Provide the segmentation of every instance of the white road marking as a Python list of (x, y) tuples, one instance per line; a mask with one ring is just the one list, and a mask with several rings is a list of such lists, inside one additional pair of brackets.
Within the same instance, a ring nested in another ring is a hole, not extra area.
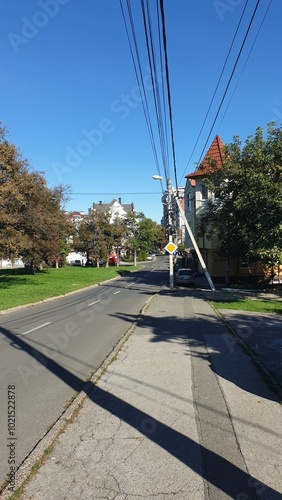
[(131, 283), (124, 288), (128, 288), (133, 285), (133, 282)]
[(113, 295), (120, 293), (120, 291), (115, 291), (117, 292), (113, 292)]
[(21, 336), (26, 335), (37, 330), (42, 328), (50, 324), (51, 324), (51, 322), (47, 322), (34, 328), (30, 330), (23, 333), (17, 335), (17, 336)]
[(100, 300), (97, 300), (93, 302), (89, 304), (88, 303), (88, 307), (100, 302)]

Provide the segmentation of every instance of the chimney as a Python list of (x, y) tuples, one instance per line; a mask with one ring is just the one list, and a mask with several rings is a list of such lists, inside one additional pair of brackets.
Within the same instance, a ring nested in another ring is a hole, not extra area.
[(121, 205), (122, 204), (122, 200), (120, 196), (118, 199), (119, 204)]

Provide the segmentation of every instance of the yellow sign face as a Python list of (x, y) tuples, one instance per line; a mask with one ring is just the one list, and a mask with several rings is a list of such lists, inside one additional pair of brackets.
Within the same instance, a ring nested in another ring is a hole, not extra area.
[(171, 254), (172, 254), (176, 251), (178, 247), (173, 242), (169, 242), (165, 247), (165, 250)]

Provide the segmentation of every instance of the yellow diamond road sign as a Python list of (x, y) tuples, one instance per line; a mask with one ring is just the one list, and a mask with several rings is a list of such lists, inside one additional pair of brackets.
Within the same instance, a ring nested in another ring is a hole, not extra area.
[(165, 250), (169, 252), (171, 254), (172, 254), (176, 251), (178, 247), (173, 242), (169, 242), (165, 247)]

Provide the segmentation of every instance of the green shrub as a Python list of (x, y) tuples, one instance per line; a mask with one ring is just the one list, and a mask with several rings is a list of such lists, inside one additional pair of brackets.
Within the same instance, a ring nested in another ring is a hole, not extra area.
[(144, 261), (148, 260), (147, 259), (147, 254), (145, 250), (140, 250), (138, 254), (138, 260), (139, 262)]

